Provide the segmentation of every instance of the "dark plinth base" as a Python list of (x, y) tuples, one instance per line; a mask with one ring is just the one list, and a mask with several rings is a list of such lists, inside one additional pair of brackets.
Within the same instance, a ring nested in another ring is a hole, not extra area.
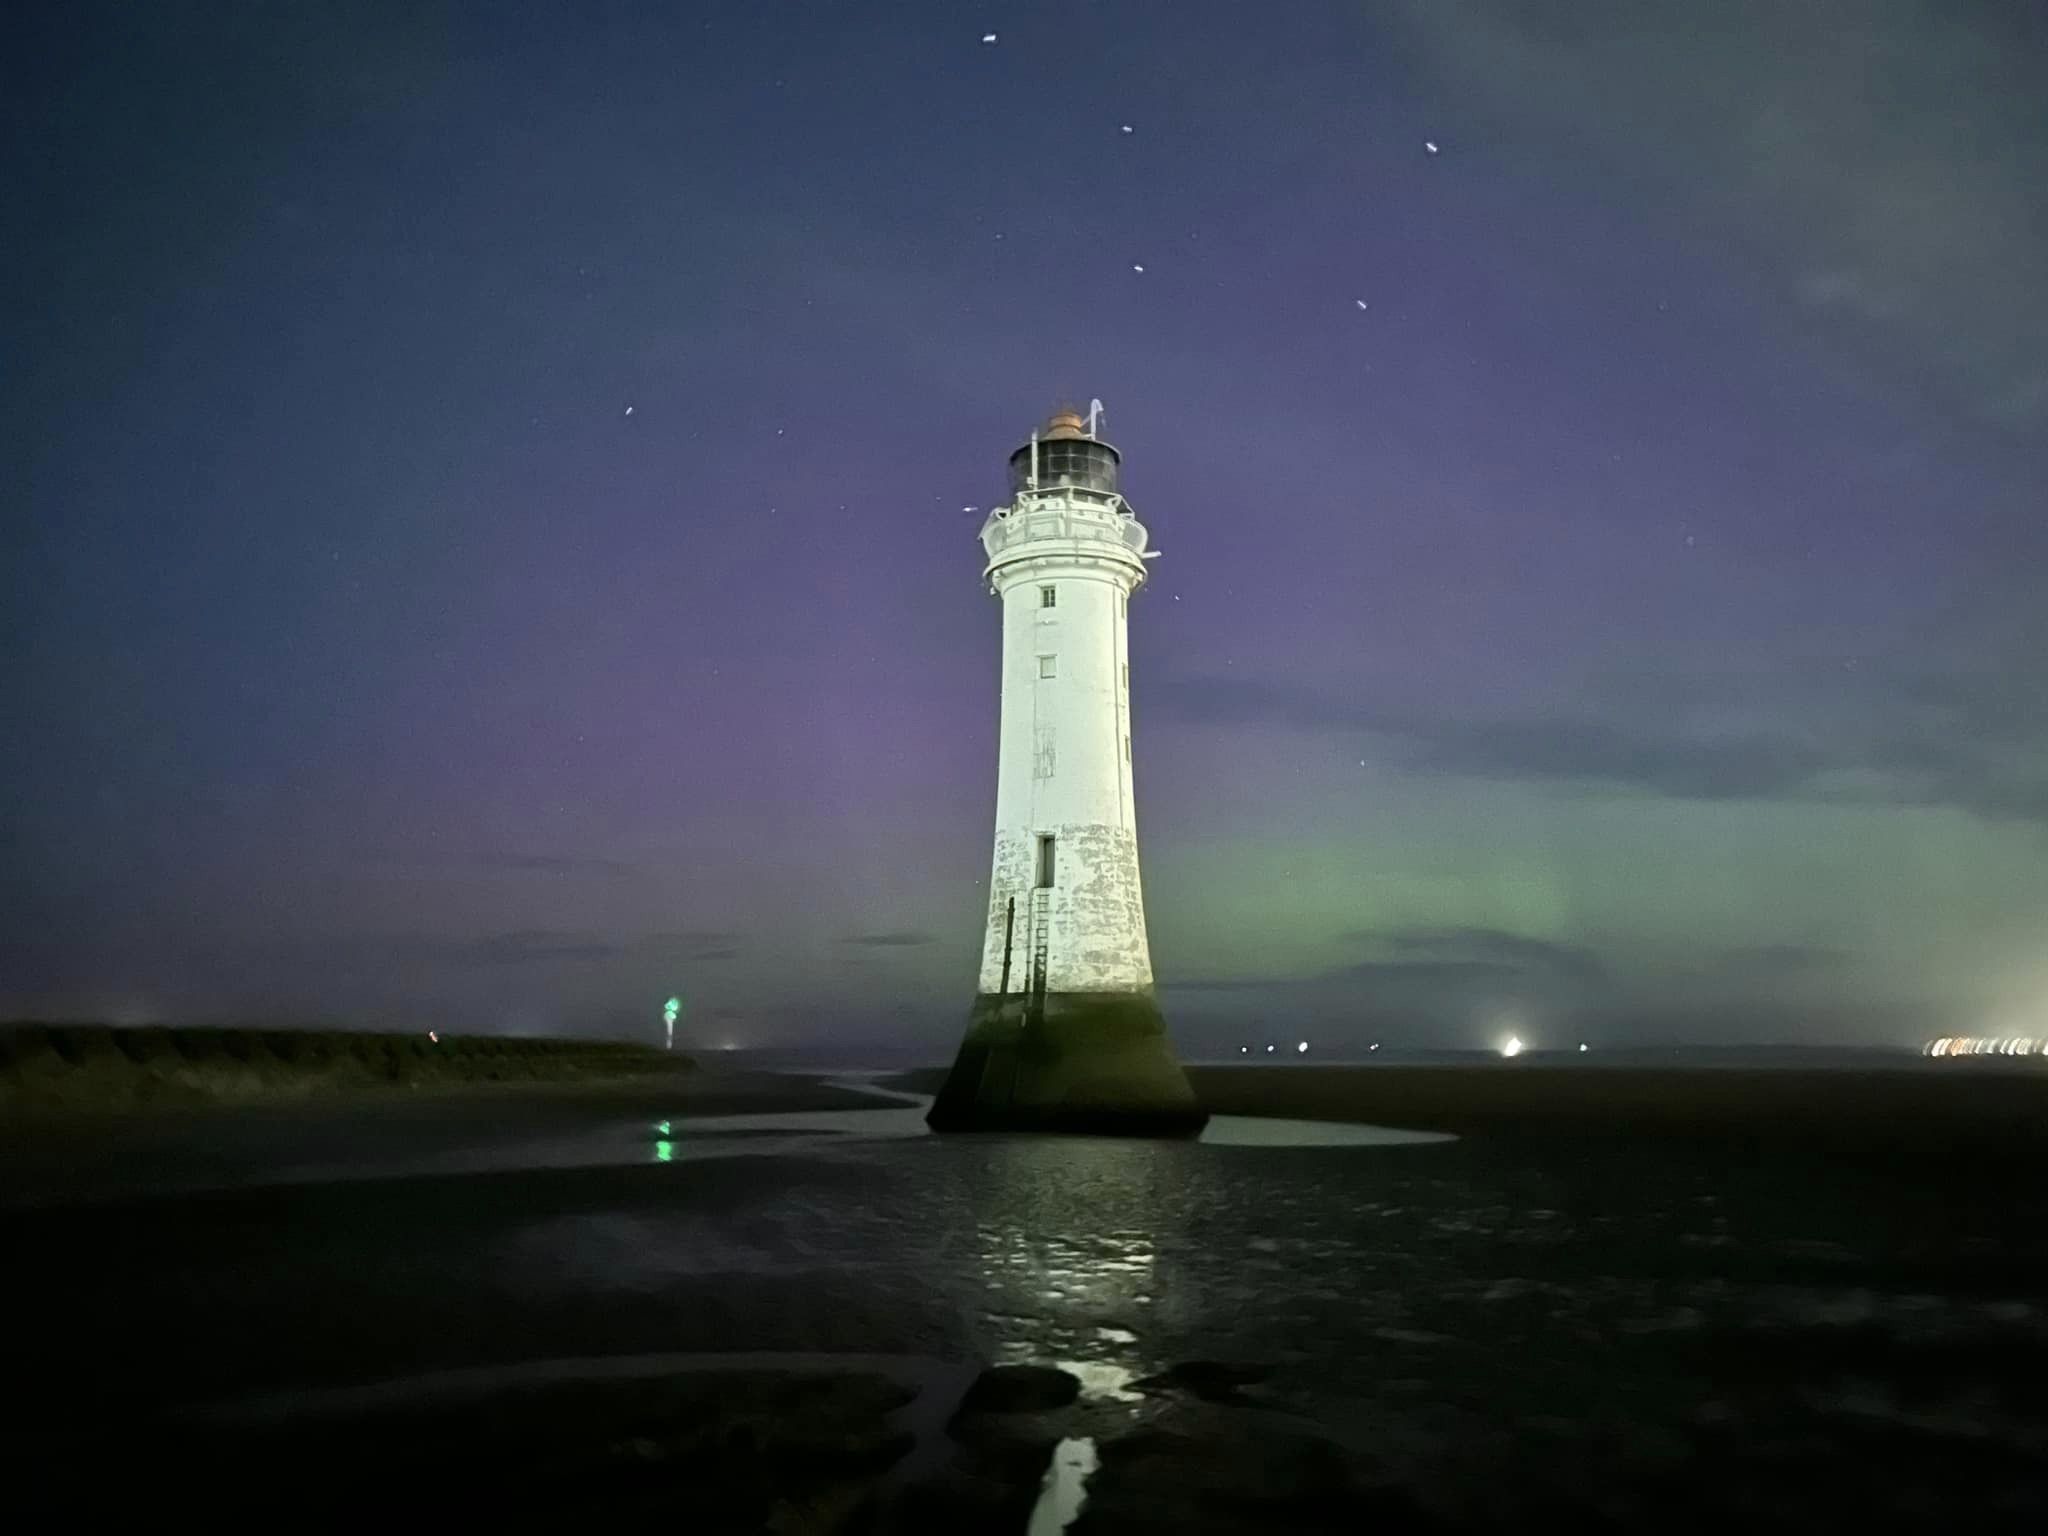
[(1149, 993), (1067, 993), (1046, 995), (1037, 1008), (1025, 996), (977, 997), (957, 1060), (926, 1118), (936, 1131), (1014, 1131), (1178, 1137), (1195, 1136), (1207, 1119), (1173, 1053), (1157, 1003)]

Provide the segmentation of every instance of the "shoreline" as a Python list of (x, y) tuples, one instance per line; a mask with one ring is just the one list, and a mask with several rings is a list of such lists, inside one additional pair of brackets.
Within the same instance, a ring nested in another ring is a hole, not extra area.
[(642, 1102), (710, 1113), (779, 1113), (871, 1107), (874, 1099), (825, 1082), (823, 1073), (783, 1074), (723, 1062), (707, 1067), (691, 1056), (631, 1043), (595, 1040), (175, 1026), (132, 1029), (100, 1025), (0, 1024), (0, 1137), (66, 1128), (161, 1122), (217, 1114), (321, 1113), (409, 1105), (449, 1106), (478, 1099), (589, 1102), (629, 1109)]
[[(1215, 1115), (1370, 1124), (1485, 1139), (1703, 1138), (1758, 1145), (1816, 1145), (1925, 1154), (2048, 1145), (2048, 1073), (2020, 1067), (1936, 1067), (1915, 1071), (1912, 1064), (1747, 1066), (1578, 1065), (1567, 1058), (1551, 1062), (1474, 1061), (1457, 1064), (1234, 1065), (1189, 1064), (1184, 1068), (1204, 1108)], [(930, 1093), (945, 1069), (925, 1067), (876, 1078), (881, 1085)]]

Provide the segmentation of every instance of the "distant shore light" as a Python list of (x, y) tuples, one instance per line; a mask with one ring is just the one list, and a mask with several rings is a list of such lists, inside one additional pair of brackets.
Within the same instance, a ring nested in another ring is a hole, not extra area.
[(1499, 1046), (1500, 1054), (1504, 1057), (1511, 1058), (1520, 1054), (1524, 1048), (1524, 1044), (1518, 1037), (1510, 1035)]
[(1308, 1042), (1304, 1040), (1298, 1043), (1296, 1048), (1298, 1053), (1306, 1053), (1309, 1048)]
[(2048, 1038), (2033, 1036), (1992, 1036), (1978, 1037), (1956, 1036), (1935, 1038), (1922, 1048), (1929, 1057), (1973, 1057), (1989, 1055), (2016, 1056), (2048, 1056)]

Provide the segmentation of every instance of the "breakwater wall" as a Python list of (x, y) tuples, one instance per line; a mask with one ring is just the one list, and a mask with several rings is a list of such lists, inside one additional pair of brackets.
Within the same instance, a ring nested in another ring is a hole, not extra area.
[(183, 1026), (127, 1028), (103, 1025), (0, 1023), (0, 1117), (119, 1111), (145, 1107), (270, 1100), (496, 1083), (597, 1081), (691, 1070), (688, 1058), (625, 1042), (441, 1034)]

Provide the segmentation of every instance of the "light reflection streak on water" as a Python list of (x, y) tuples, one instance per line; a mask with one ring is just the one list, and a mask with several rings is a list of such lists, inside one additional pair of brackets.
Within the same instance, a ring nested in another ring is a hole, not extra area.
[[(980, 1169), (985, 1183), (975, 1191), (974, 1266), (984, 1298), (982, 1311), (989, 1351), (999, 1363), (1053, 1362), (1080, 1378), (1084, 1399), (1109, 1402), (1135, 1401), (1127, 1386), (1135, 1376), (1156, 1367), (1141, 1344), (1171, 1280), (1162, 1274), (1161, 1251), (1174, 1249), (1183, 1204), (1171, 1198), (1188, 1151), (1162, 1156), (1157, 1145), (1119, 1140), (1075, 1138), (1020, 1138), (989, 1145)], [(1091, 1229), (1070, 1219), (1075, 1196), (1088, 1204), (1126, 1212), (1125, 1220)], [(1142, 1225), (1129, 1220), (1137, 1212), (1148, 1218)]]
[(1028, 1302), (1044, 1299), (1105, 1305), (1150, 1298), (1157, 1259), (1150, 1237), (1126, 1231), (1070, 1237), (1047, 1233), (1028, 1233), (1015, 1227), (993, 1228), (985, 1224), (978, 1227), (984, 1270), (995, 1287), (1013, 1292), (1016, 1300)]
[[(1119, 1138), (1043, 1137), (929, 1138), (923, 1117), (930, 1100), (868, 1089), (893, 1103), (878, 1109), (637, 1119), (581, 1146), (520, 1147), (535, 1165), (585, 1166), (620, 1161), (619, 1133), (630, 1134), (633, 1161), (675, 1166), (701, 1159), (751, 1155), (866, 1156), (856, 1149), (916, 1138), (914, 1159), (965, 1216), (954, 1266), (963, 1322), (989, 1356), (1005, 1363), (1061, 1359), (1097, 1401), (1127, 1402), (1129, 1380), (1160, 1368), (1155, 1352), (1189, 1315), (1218, 1304), (1218, 1279), (1179, 1228), (1204, 1210), (1189, 1199), (1190, 1179), (1217, 1159), (1206, 1147)], [(637, 1224), (627, 1235), (614, 1220), (573, 1222), (571, 1273), (604, 1273), (626, 1288), (661, 1285), (684, 1273), (794, 1273), (822, 1252), (867, 1253), (859, 1264), (882, 1271), (902, 1261), (872, 1227), (888, 1228), (891, 1215), (795, 1199), (753, 1212), (746, 1235), (727, 1230), (711, 1243), (701, 1233), (680, 1247)], [(1308, 1146), (1395, 1146), (1447, 1139), (1368, 1126), (1219, 1117), (1211, 1123), (1222, 1145), (1275, 1150)], [(1229, 1274), (1256, 1289), (1257, 1258)], [(562, 1247), (562, 1232), (524, 1234), (547, 1248)], [(1249, 1240), (1254, 1255), (1272, 1251), (1264, 1236)], [(1076, 1209), (1097, 1211), (1099, 1224), (1075, 1220)]]
[(1067, 1529), (1080, 1514), (1086, 1502), (1086, 1481), (1100, 1463), (1092, 1436), (1060, 1439), (1055, 1448), (1027, 1527), (1027, 1536), (1056, 1536)]
[(1144, 1394), (1130, 1390), (1131, 1383), (1138, 1379), (1137, 1372), (1127, 1367), (1107, 1362), (1055, 1359), (1051, 1363), (1075, 1376), (1081, 1383), (1080, 1395), (1083, 1400), (1123, 1403), (1137, 1403), (1144, 1400)]

